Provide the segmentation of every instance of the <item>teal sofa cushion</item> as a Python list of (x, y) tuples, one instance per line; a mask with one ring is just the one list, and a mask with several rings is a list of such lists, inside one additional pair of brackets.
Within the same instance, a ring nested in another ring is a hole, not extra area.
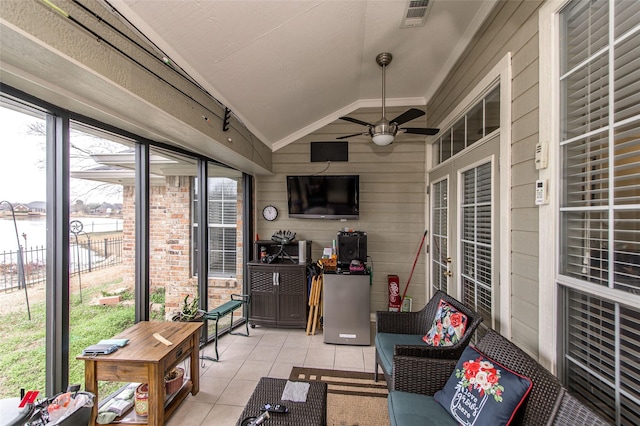
[(398, 391), (390, 391), (388, 398), (388, 411), (391, 426), (427, 426), (431, 425), (444, 426), (450, 425), (454, 426), (459, 425), (444, 408), (430, 396), (420, 394)]
[(392, 375), (392, 370), (394, 350), (394, 345), (406, 345), (429, 346), (422, 340), (423, 335), (400, 334), (390, 333), (377, 333), (375, 339), (376, 351), (377, 349), (380, 359), (380, 361), (385, 372)]

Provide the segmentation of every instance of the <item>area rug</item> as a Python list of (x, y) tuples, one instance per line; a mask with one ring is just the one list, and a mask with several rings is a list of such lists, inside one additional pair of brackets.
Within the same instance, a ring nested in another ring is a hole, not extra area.
[(297, 367), (293, 367), (288, 380), (319, 381), (326, 382), (328, 386), (327, 405), (327, 426), (381, 426), (390, 425), (387, 408), (387, 398), (388, 392), (384, 376), (380, 373), (378, 382), (373, 381), (373, 373), (358, 372)]

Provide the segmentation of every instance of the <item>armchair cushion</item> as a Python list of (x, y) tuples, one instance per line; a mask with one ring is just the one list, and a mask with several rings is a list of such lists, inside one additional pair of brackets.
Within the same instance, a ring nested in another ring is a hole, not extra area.
[(430, 396), (414, 393), (399, 391), (391, 391), (388, 396), (388, 409), (390, 422), (391, 426), (404, 425), (426, 426), (431, 425), (436, 426), (446, 426), (448, 425), (457, 426), (458, 424), (444, 408)]
[(414, 345), (427, 346), (422, 340), (422, 336), (418, 334), (417, 335), (411, 334), (379, 333), (377, 333), (375, 337), (375, 345), (382, 367), (385, 372), (393, 372), (393, 359), (395, 347), (397, 345)]
[(450, 346), (458, 342), (464, 335), (467, 324), (467, 316), (445, 301), (440, 299), (437, 310), (430, 329), (423, 338), (426, 343), (432, 346)]
[(435, 393), (434, 399), (442, 405), (460, 424), (480, 426), (508, 425), (527, 396), (532, 386), (531, 380), (508, 369), (472, 347), (466, 347), (452, 375), (443, 389)]
[[(383, 349), (380, 344), (382, 339), (376, 337), (375, 365), (374, 378), (377, 382), (379, 367), (382, 367), (388, 386), (391, 386), (391, 379), (394, 375), (392, 360), (392, 355), (399, 355), (434, 358), (443, 358), (449, 360), (458, 360), (464, 349), (469, 343), (476, 329), (482, 321), (482, 317), (478, 313), (471, 310), (463, 304), (443, 291), (439, 289), (424, 307), (418, 311), (412, 312), (395, 312), (377, 311), (376, 316), (376, 336), (385, 333), (400, 335), (418, 336), (417, 338), (404, 336), (398, 339), (411, 339), (408, 341), (398, 340), (394, 342), (395, 348), (389, 344)], [(435, 317), (441, 300), (445, 301), (459, 312), (464, 314), (467, 319), (466, 329), (461, 338), (450, 346), (434, 346), (426, 344), (423, 339)]]

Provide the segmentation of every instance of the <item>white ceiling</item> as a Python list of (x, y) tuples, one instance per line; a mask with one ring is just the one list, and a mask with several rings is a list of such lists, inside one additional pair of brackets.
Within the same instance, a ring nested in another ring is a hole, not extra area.
[(202, 86), (232, 111), (255, 134), (275, 150), (363, 107), (381, 107), (382, 73), (374, 58), (381, 52), (392, 52), (393, 60), (386, 70), (386, 106), (424, 107), (496, 1), (464, 0), (433, 0), (425, 26), (411, 28), (400, 28), (408, 2), (404, 0), (371, 1), (367, 0), (331, 1), (293, 0), (289, 1), (249, 0), (224, 1), (214, 0), (187, 1), (169, 0), (109, 0), (114, 7)]

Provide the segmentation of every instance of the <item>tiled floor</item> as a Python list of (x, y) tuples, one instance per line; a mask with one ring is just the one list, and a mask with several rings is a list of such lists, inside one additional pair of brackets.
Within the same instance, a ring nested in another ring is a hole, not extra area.
[[(260, 378), (264, 376), (283, 378), (288, 378), (293, 366), (298, 366), (370, 372), (374, 372), (374, 346), (353, 346), (325, 344), (321, 330), (314, 335), (307, 336), (305, 330), (293, 330), (257, 327), (250, 330), (250, 337), (227, 335), (220, 338), (218, 345), (220, 356), (220, 362), (205, 361), (205, 368), (201, 366), (200, 392), (195, 396), (189, 395), (166, 424), (170, 426), (231, 426), (235, 425), (244, 407)], [(210, 344), (203, 351), (208, 355), (214, 354), (214, 346)]]

